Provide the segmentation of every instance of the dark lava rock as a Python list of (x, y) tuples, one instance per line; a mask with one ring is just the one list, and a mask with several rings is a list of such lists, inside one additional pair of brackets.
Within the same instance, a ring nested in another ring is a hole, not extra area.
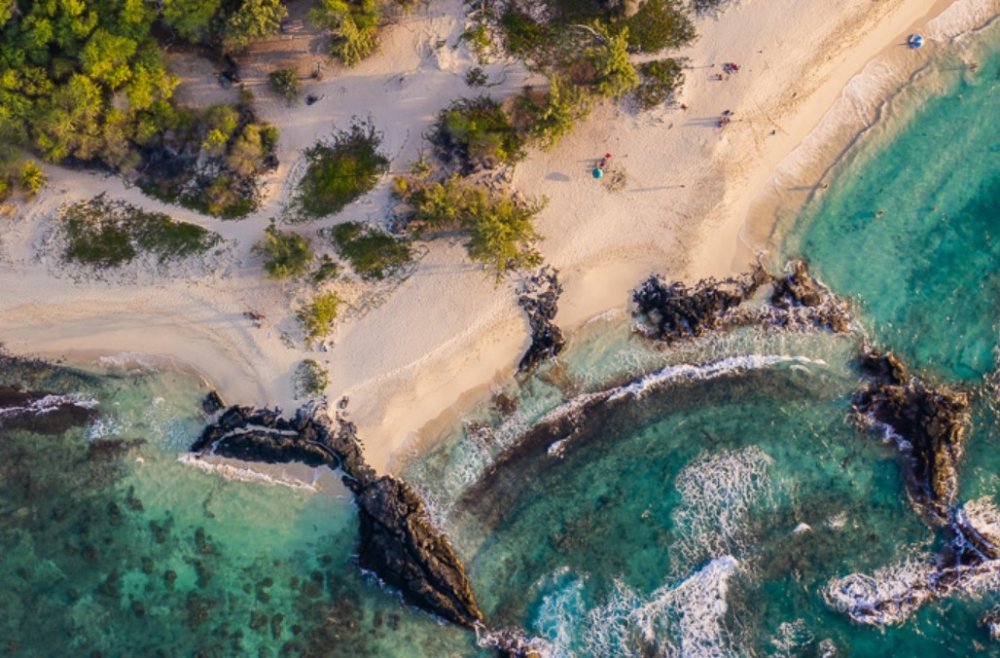
[(969, 399), (967, 394), (944, 387), (932, 388), (916, 377), (906, 377), (906, 369), (891, 355), (872, 353), (862, 357), (861, 364), (870, 381), (854, 396), (853, 405), (863, 424), (869, 424), (873, 420), (889, 428), (904, 458), (904, 471), (910, 496), (919, 509), (930, 514), (931, 518), (941, 523), (949, 522), (949, 508), (955, 497), (958, 481), (957, 466), (963, 452), (965, 431), (969, 421)]
[(713, 279), (702, 280), (690, 288), (678, 281), (668, 283), (659, 276), (652, 276), (634, 290), (632, 296), (636, 316), (644, 322), (645, 331), (650, 337), (670, 343), (686, 338), (699, 336), (719, 327), (727, 311), (738, 306), (756, 291), (763, 281), (755, 272), (748, 277), (727, 279), (720, 281)]
[(217, 391), (211, 390), (202, 401), (201, 405), (203, 410), (207, 415), (211, 415), (222, 409), (225, 405), (221, 397)]
[(545, 265), (540, 271), (523, 282), (518, 293), (518, 303), (526, 313), (531, 331), (531, 344), (517, 366), (520, 372), (529, 372), (543, 361), (558, 355), (565, 347), (565, 339), (559, 327), (553, 323), (558, 310), (558, 298), (564, 290), (558, 280), (558, 270)]
[(445, 536), (434, 528), (421, 499), (407, 484), (391, 476), (383, 476), (356, 494), (359, 511), (360, 533), (359, 561), (361, 566), (374, 572), (384, 581), (401, 590), (408, 601), (449, 621), (471, 628), (483, 619), (463, 566)]
[(809, 273), (805, 261), (797, 260), (789, 264), (790, 271), (787, 275), (772, 277), (772, 293), (770, 299), (771, 307), (786, 311), (797, 309), (808, 309), (807, 318), (813, 325), (831, 330), (836, 333), (845, 333), (849, 331), (850, 318), (846, 306)]

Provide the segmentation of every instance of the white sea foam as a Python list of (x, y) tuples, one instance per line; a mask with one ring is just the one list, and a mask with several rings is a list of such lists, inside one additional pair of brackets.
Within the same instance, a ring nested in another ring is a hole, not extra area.
[(149, 354), (138, 352), (122, 352), (114, 354), (101, 356), (96, 361), (103, 366), (125, 369), (132, 367), (136, 367), (147, 370), (156, 370), (157, 358)]
[(666, 367), (619, 388), (612, 392), (608, 399), (613, 400), (628, 396), (638, 399), (648, 392), (674, 382), (686, 380), (690, 381), (705, 380), (740, 372), (766, 368), (779, 364), (788, 363), (800, 365), (826, 365), (825, 361), (812, 359), (801, 356), (773, 355), (754, 355), (734, 356), (705, 364), (679, 364)]
[(592, 656), (612, 656), (627, 658), (653, 655), (668, 658), (722, 658), (736, 654), (722, 621), (727, 611), (728, 581), (740, 566), (733, 556), (724, 556), (713, 560), (679, 584), (668, 584), (643, 597), (622, 583), (617, 583), (614, 591), (605, 604), (588, 610), (584, 602), (584, 580), (577, 580), (544, 599), (537, 618), (536, 631), (548, 641), (543, 651), (548, 658), (580, 658)]
[(1000, 560), (987, 560), (976, 565), (940, 568), (930, 554), (919, 554), (879, 569), (871, 575), (855, 573), (830, 582), (824, 593), (824, 598), (829, 606), (847, 615), (856, 622), (873, 626), (884, 626), (902, 623), (928, 601), (953, 594), (976, 595), (1000, 590)]
[(769, 469), (772, 459), (758, 447), (751, 446), (740, 450), (724, 450), (712, 453), (704, 452), (684, 468), (675, 480), (675, 487), (682, 497), (681, 503), (674, 512), (672, 526), (678, 529), (679, 535), (670, 554), (675, 573), (682, 572), (706, 559), (728, 554), (737, 554), (744, 549), (744, 529), (745, 521), (752, 507), (763, 507), (773, 503), (773, 485)]
[(925, 34), (930, 39), (941, 42), (953, 40), (970, 31), (984, 24), (996, 15), (996, 5), (995, 0), (956, 0), (938, 16), (927, 23)]
[(53, 412), (64, 406), (74, 406), (85, 409), (92, 409), (98, 407), (98, 400), (74, 393), (73, 394), (57, 395), (52, 394), (33, 400), (26, 405), (0, 408), (0, 418), (23, 414), (42, 415)]
[(220, 462), (208, 461), (193, 453), (182, 453), (176, 460), (181, 463), (193, 467), (203, 472), (222, 477), (229, 480), (270, 485), (284, 486), (292, 489), (314, 491), (318, 490), (315, 482), (308, 482), (295, 478), (265, 473), (248, 467), (242, 467)]

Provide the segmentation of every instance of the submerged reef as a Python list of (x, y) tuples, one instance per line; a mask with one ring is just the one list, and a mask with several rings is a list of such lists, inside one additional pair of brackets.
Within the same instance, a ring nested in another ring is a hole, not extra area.
[[(792, 261), (787, 268), (787, 273), (772, 275), (759, 266), (740, 276), (719, 280), (711, 278), (702, 280), (689, 287), (678, 281), (669, 282), (654, 274), (633, 291), (632, 298), (638, 330), (647, 337), (671, 344), (677, 341), (700, 336), (709, 331), (750, 325), (769, 326), (793, 329), (824, 329), (843, 334), (851, 329), (847, 305), (810, 274), (805, 261)], [(766, 303), (752, 306), (747, 303), (765, 286), (771, 286)]]
[(326, 418), (322, 406), (309, 406), (299, 409), (291, 420), (283, 418), (279, 410), (232, 406), (202, 432), (191, 451), (220, 455), (247, 461), (274, 463), (300, 462), (313, 466), (325, 465), (342, 469), (344, 482), (354, 494), (358, 508), (360, 529), (359, 564), (402, 592), (408, 601), (449, 621), (470, 628), (482, 622), (483, 618), (462, 563), (445, 536), (434, 527), (423, 503), (408, 484), (391, 476), (379, 477), (365, 461), (354, 425), (338, 414), (336, 427)]
[(941, 524), (950, 522), (950, 507), (956, 495), (958, 476), (957, 467), (962, 455), (966, 428), (969, 422), (969, 399), (967, 394), (942, 387), (932, 388), (918, 378), (909, 375), (905, 366), (890, 353), (868, 352), (861, 357), (860, 368), (869, 381), (854, 397), (853, 405), (860, 424), (882, 428), (888, 437), (894, 440), (903, 457), (903, 468), (909, 496), (918, 510), (932, 521)]
[(560, 328), (553, 322), (558, 310), (558, 298), (564, 290), (558, 279), (558, 270), (545, 265), (539, 272), (524, 280), (518, 292), (518, 304), (526, 313), (531, 331), (531, 344), (519, 363), (517, 368), (521, 372), (529, 372), (544, 360), (557, 356), (565, 347), (565, 339)]

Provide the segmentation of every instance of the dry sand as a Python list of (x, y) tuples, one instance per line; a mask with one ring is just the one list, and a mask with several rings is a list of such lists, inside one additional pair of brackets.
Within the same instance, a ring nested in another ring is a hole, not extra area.
[[(351, 71), (327, 63), (324, 81), (310, 83), (305, 91), (323, 98), (312, 106), (288, 107), (267, 93), (262, 72), (247, 77), (260, 98), (260, 113), (281, 127), (280, 168), (267, 182), (267, 201), (258, 213), (240, 222), (221, 222), (154, 201), (116, 179), (47, 166), (51, 183), (35, 202), (16, 216), (0, 220), (0, 341), (16, 353), (85, 360), (97, 353), (154, 353), (196, 368), (231, 402), (294, 406), (290, 380), (296, 362), (315, 357), (330, 368), (329, 397), (347, 395), (372, 465), (382, 470), (414, 444), (423, 426), (444, 416), (455, 417), (491, 383), (509, 377), (528, 340), (526, 323), (515, 305), (512, 282), (496, 287), (491, 278), (467, 262), (460, 242), (433, 241), (409, 277), (397, 285), (365, 290), (363, 304), (339, 321), (330, 351), (308, 352), (297, 335), (293, 315), (304, 291), (265, 280), (251, 247), (271, 218), (279, 215), (302, 168), (301, 151), (355, 116), (372, 116), (395, 171), (404, 171), (423, 149), (422, 136), (438, 110), (456, 97), (475, 95), (463, 75), (475, 62), (459, 41), (463, 27), (462, 0), (435, 0), (387, 30), (381, 52)], [(741, 271), (768, 237), (775, 200), (794, 188), (810, 190), (853, 135), (876, 116), (878, 107), (928, 56), (903, 47), (906, 35), (946, 9), (927, 35), (943, 41), (997, 14), (996, 0), (891, 0), (887, 1), (749, 0), (735, 3), (720, 16), (698, 19), (699, 41), (681, 54), (691, 60), (681, 101), (688, 109), (661, 109), (642, 114), (606, 104), (550, 152), (533, 152), (517, 169), (513, 182), (524, 193), (550, 198), (539, 222), (545, 259), (561, 270), (567, 288), (558, 322), (570, 330), (600, 312), (625, 306), (630, 288), (652, 271), (686, 279)], [(99, 281), (62, 265), (52, 247), (52, 225), (60, 204), (101, 193), (211, 228), (226, 237), (228, 251), (203, 263), (190, 263), (166, 273), (142, 262)], [(297, 228), (308, 234), (342, 220), (384, 221), (390, 204), (387, 181), (335, 217)], [(531, 78), (516, 64), (500, 63), (486, 68), (497, 85), (487, 90), (497, 98), (517, 92)], [(590, 177), (590, 168), (605, 151), (613, 153), (612, 168), (625, 176), (623, 188), (614, 192)], [(210, 88), (207, 72), (185, 60), (183, 95)], [(723, 82), (710, 80), (726, 60), (740, 63), (741, 71)], [(301, 72), (315, 65), (316, 53), (289, 56)], [(263, 326), (255, 329), (241, 314), (251, 308), (267, 315)], [(714, 122), (726, 108), (735, 112), (733, 123), (720, 132)], [(295, 40), (316, 45), (311, 36), (282, 36), (285, 52)]]

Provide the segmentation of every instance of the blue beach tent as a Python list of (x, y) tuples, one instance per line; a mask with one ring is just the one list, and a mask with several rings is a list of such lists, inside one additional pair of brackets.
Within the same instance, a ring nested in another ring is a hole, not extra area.
[(922, 35), (916, 33), (911, 35), (908, 39), (907, 44), (911, 49), (915, 49), (920, 48), (923, 44), (924, 40)]

